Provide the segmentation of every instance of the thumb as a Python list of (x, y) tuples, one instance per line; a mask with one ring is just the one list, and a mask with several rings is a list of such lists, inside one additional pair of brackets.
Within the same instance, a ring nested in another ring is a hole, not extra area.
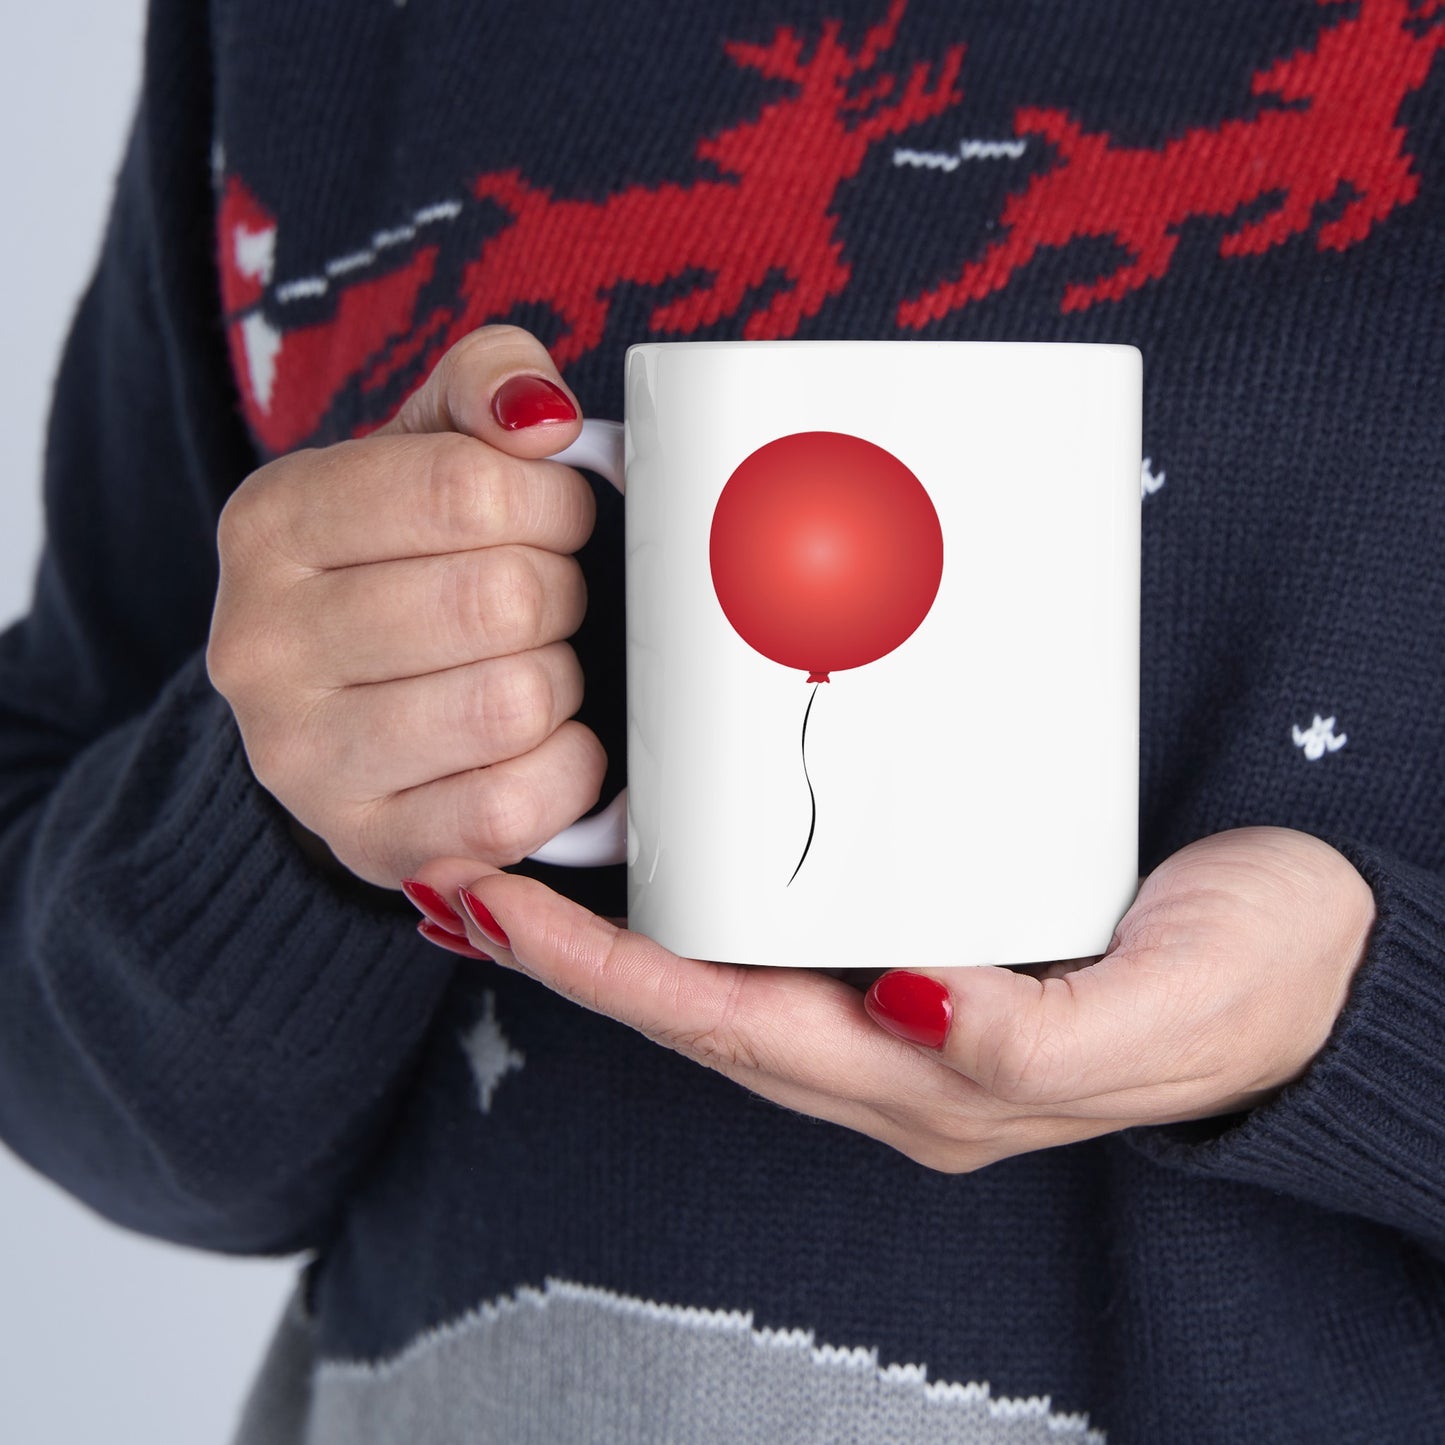
[(1151, 971), (1131, 968), (1128, 958), (1115, 953), (1085, 966), (1043, 977), (995, 966), (920, 972), (893, 971), (878, 978), (865, 997), (865, 1007), (876, 1023), (898, 1036), (935, 1052), (945, 1063), (1003, 1101), (1026, 1107), (1061, 1105), (1160, 1080), (1141, 1075), (1140, 1062), (1149, 1058), (1159, 1037), (1166, 1003), (1161, 988), (1151, 986)]
[(422, 386), (408, 398), (394, 418), (379, 430), (380, 434), (408, 434), (452, 431), (472, 436), (510, 455), (530, 459), (546, 458), (570, 444), (580, 432), (581, 409), (542, 343), (530, 333), (516, 326), (497, 325), (480, 328), (459, 341), (443, 356)]

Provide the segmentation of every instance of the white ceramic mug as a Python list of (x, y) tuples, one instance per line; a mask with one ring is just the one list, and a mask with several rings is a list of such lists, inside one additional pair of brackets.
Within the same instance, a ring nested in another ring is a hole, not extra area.
[(839, 968), (1023, 963), (1100, 954), (1136, 891), (1141, 357), (1134, 347), (1086, 344), (826, 341), (639, 344), (626, 354), (626, 423), (592, 422), (559, 460), (603, 474), (626, 492), (628, 790), (602, 813), (580, 822), (534, 856), (562, 863), (629, 862), (629, 925), (682, 955), (739, 963)]

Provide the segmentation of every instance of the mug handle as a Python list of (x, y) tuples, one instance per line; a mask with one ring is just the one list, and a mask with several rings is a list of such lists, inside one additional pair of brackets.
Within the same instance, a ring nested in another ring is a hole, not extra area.
[[(580, 867), (603, 866), (627, 861), (627, 793), (625, 787), (602, 811), (572, 824), (529, 856), (531, 860), (556, 865)], [(622, 494), (624, 490), (624, 428), (620, 422), (585, 419), (578, 439), (550, 459), (603, 476)]]

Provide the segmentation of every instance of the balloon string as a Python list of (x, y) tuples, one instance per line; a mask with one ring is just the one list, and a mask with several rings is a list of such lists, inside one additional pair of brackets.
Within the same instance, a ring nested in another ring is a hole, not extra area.
[(809, 793), (812, 812), (807, 840), (802, 854), (787, 886), (795, 879), (807, 856), (813, 840), (817, 814), (816, 799), (808, 771), (806, 759), (806, 739), (809, 716), (816, 697), (819, 684), (815, 682), (805, 713), (802, 726), (801, 746), (803, 770)]

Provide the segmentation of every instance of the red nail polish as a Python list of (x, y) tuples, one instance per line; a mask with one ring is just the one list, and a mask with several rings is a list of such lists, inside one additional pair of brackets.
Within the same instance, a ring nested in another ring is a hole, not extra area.
[(465, 923), (459, 914), (451, 908), (439, 891), (418, 880), (406, 879), (401, 882), (402, 892), (425, 917), (448, 932), (460, 937), (465, 937)]
[(952, 1001), (948, 990), (943, 984), (924, 976), (905, 971), (893, 971), (876, 980), (865, 996), (865, 1007), (870, 1016), (883, 1028), (904, 1040), (938, 1050), (944, 1044), (952, 1019)]
[(498, 947), (509, 950), (511, 946), (507, 935), (480, 899), (463, 887), (459, 892), (459, 898), (463, 907), (476, 927), (487, 939)]
[(519, 430), (546, 423), (571, 421), (577, 417), (577, 409), (565, 392), (549, 380), (533, 375), (519, 375), (508, 379), (495, 393), (492, 402), (493, 414), (500, 425), (509, 430)]
[(477, 949), (464, 938), (460, 938), (435, 924), (428, 919), (422, 919), (417, 926), (417, 931), (428, 941), (444, 949), (470, 959), (487, 962), (494, 962), (491, 956)]

